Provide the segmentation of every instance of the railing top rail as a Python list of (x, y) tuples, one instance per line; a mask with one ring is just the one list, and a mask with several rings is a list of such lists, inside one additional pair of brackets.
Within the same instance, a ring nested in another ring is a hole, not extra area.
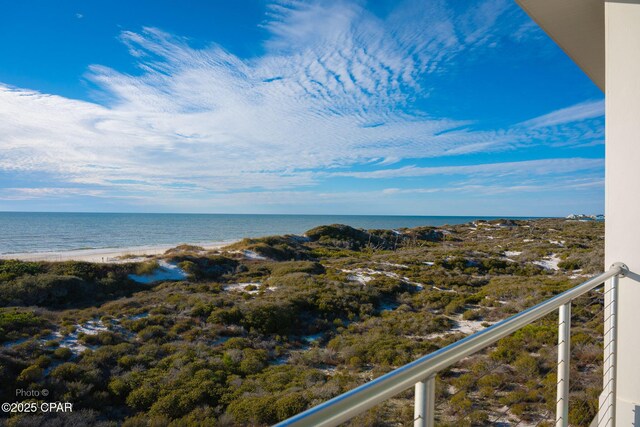
[(464, 358), (494, 343), (500, 339), (541, 318), (563, 305), (588, 292), (614, 276), (626, 274), (627, 270), (625, 264), (615, 263), (609, 270), (549, 299), (452, 344), (429, 354), (317, 406), (309, 409), (276, 425), (276, 427), (294, 426), (299, 427), (305, 426), (324, 427), (335, 426), (350, 419), (368, 409), (409, 388), (419, 381), (423, 380), (450, 366)]

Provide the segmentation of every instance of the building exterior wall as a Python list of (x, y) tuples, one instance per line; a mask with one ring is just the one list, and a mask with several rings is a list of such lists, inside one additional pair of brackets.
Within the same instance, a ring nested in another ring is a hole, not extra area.
[[(640, 1), (621, 0), (605, 2), (606, 124), (605, 256), (607, 269), (613, 262), (624, 262), (632, 272), (640, 273)], [(619, 300), (617, 374), (616, 426), (640, 426), (640, 276), (632, 273), (626, 278), (621, 279), (619, 285)]]

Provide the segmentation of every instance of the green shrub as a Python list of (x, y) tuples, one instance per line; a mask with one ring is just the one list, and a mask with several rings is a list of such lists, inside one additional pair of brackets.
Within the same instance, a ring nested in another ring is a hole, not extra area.
[(463, 393), (460, 393), (455, 395), (450, 399), (450, 403), (452, 407), (457, 411), (461, 412), (465, 412), (469, 410), (473, 405), (472, 401)]
[(463, 311), (465, 307), (465, 302), (462, 300), (453, 300), (445, 306), (444, 311), (447, 314), (454, 314), (459, 313)]
[(513, 365), (517, 372), (521, 377), (526, 379), (530, 378), (534, 378), (539, 376), (539, 364), (538, 360), (534, 357), (526, 353), (525, 353), (518, 356)]
[(482, 319), (482, 314), (480, 310), (467, 310), (463, 313), (462, 318), (465, 320), (478, 320)]
[(122, 341), (121, 337), (114, 333), (110, 331), (102, 331), (96, 334), (80, 334), (79, 341), (88, 345), (113, 345), (118, 343)]
[(240, 323), (243, 317), (241, 310), (237, 307), (232, 307), (230, 308), (225, 308), (217, 309), (213, 310), (207, 320), (208, 322), (213, 323), (217, 323), (227, 325)]
[(35, 276), (27, 275), (23, 276), (12, 282), (0, 284), (0, 296), (5, 304), (23, 305), (58, 306), (84, 297), (88, 289), (84, 281), (78, 277), (72, 276), (66, 276), (51, 274), (40, 274)]
[(41, 367), (36, 365), (32, 365), (22, 371), (18, 377), (17, 380), (24, 383), (31, 383), (36, 381), (42, 377), (44, 371)]
[(6, 309), (0, 309), (0, 342), (1, 342), (11, 339), (17, 339), (26, 334), (34, 335), (45, 322), (39, 317), (32, 312), (28, 311), (22, 311)]
[(309, 261), (291, 261), (289, 262), (283, 262), (275, 263), (270, 266), (271, 276), (282, 276), (293, 273), (305, 273), (315, 275), (324, 273), (325, 269), (321, 263)]
[(62, 360), (66, 360), (70, 359), (73, 354), (71, 350), (69, 348), (65, 347), (59, 347), (53, 352), (53, 356), (58, 359)]
[(558, 265), (559, 268), (567, 270), (577, 270), (582, 268), (583, 266), (583, 262), (582, 260), (570, 257), (565, 260), (559, 262)]
[(61, 380), (68, 381), (68, 382), (77, 381), (82, 377), (83, 373), (82, 369), (79, 365), (75, 363), (68, 362), (60, 365), (54, 368), (50, 374), (51, 377)]
[(312, 242), (317, 242), (323, 245), (337, 247), (354, 250), (359, 250), (367, 246), (383, 247), (388, 248), (392, 244), (377, 236), (371, 234), (363, 230), (356, 229), (347, 225), (339, 224), (333, 224), (331, 225), (319, 226), (307, 231), (305, 234)]
[[(92, 282), (100, 278), (107, 277), (108, 273), (113, 271), (115, 268), (105, 264), (98, 264), (86, 262), (74, 261), (67, 261), (63, 262), (49, 264), (49, 272), (54, 275), (79, 277), (81, 280)], [(121, 265), (121, 268), (127, 268), (126, 265)]]
[(159, 265), (157, 261), (153, 260), (154, 261), (149, 261), (141, 263), (138, 264), (136, 268), (136, 274), (141, 276), (148, 275), (152, 275), (159, 267)]
[(170, 249), (164, 252), (166, 253), (164, 254), (169, 255), (184, 252), (204, 252), (205, 250), (203, 247), (194, 245), (184, 244), (182, 244)]
[(189, 274), (191, 279), (195, 280), (206, 279), (219, 279), (226, 274), (234, 272), (240, 265), (238, 261), (233, 259), (222, 256), (196, 255), (188, 253), (180, 253), (172, 255), (168, 258), (170, 262), (177, 263), (179, 267)]
[(296, 318), (296, 311), (294, 307), (291, 303), (284, 301), (266, 302), (258, 301), (247, 306), (247, 308), (243, 313), (242, 323), (247, 328), (265, 334), (276, 334), (285, 335), (291, 332), (295, 324)]
[(135, 388), (129, 393), (126, 399), (126, 403), (133, 408), (140, 410), (144, 410), (148, 409), (156, 402), (159, 389), (150, 385), (143, 385), (145, 386)]
[(4, 281), (9, 281), (24, 275), (33, 275), (41, 273), (45, 270), (40, 263), (19, 261), (20, 260), (0, 260), (0, 283)]
[(137, 335), (140, 340), (145, 341), (157, 340), (161, 339), (165, 337), (165, 330), (162, 326), (156, 325), (151, 325), (153, 326), (148, 326), (140, 331)]
[(407, 289), (407, 285), (403, 281), (399, 279), (381, 275), (375, 277), (367, 283), (367, 287), (373, 288), (377, 290), (381, 293), (387, 295), (391, 295), (399, 293)]
[(301, 241), (299, 237), (295, 236), (269, 236), (265, 237), (249, 239), (248, 238), (227, 247), (228, 250), (249, 250), (271, 260), (280, 261), (305, 260), (310, 258), (309, 250)]
[(247, 396), (242, 399), (235, 400), (228, 405), (227, 411), (237, 423), (244, 424), (258, 423), (259, 424), (272, 424), (277, 422), (279, 418), (277, 414), (277, 410), (274, 404), (274, 396)]
[(239, 366), (240, 372), (246, 375), (254, 374), (260, 372), (266, 366), (267, 358), (267, 353), (263, 350), (256, 350), (248, 348), (243, 350), (243, 354), (242, 359)]
[(305, 410), (308, 404), (307, 400), (303, 393), (288, 393), (277, 399), (274, 404), (276, 416), (278, 420), (283, 420), (293, 416)]
[(180, 268), (188, 274), (194, 277), (195, 278), (197, 278), (198, 274), (200, 271), (197, 264), (191, 261), (186, 260), (179, 263), (178, 266)]

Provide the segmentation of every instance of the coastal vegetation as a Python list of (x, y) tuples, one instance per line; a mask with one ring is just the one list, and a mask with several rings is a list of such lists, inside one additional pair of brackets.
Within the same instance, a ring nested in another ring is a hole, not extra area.
[[(49, 390), (47, 400), (73, 402), (73, 413), (41, 414), (0, 414), (0, 424), (15, 426), (64, 425), (126, 426), (205, 426), (268, 425), (282, 420), (557, 294), (601, 270), (603, 261), (603, 223), (547, 219), (526, 221), (496, 220), (450, 226), (392, 230), (360, 230), (344, 225), (326, 225), (309, 230), (304, 236), (275, 236), (246, 239), (218, 251), (183, 244), (154, 259), (128, 259), (121, 263), (43, 262), (0, 261), (0, 400), (16, 402), (15, 389)], [(550, 315), (441, 373), (437, 383), (437, 418), (440, 425), (485, 425), (489, 423), (549, 423), (555, 409), (557, 317)], [(596, 291), (573, 304), (571, 425), (589, 425), (595, 414), (601, 381), (603, 293)], [(352, 420), (351, 426), (405, 425), (413, 419), (411, 390)], [(139, 281), (140, 276), (152, 278), (167, 265), (185, 272), (182, 280)]]

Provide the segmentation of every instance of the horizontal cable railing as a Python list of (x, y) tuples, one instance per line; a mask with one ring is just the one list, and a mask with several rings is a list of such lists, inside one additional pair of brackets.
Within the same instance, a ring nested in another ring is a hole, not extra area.
[(628, 270), (623, 263), (615, 263), (609, 270), (547, 300), (474, 334), (405, 365), (343, 394), (279, 423), (276, 427), (293, 426), (335, 427), (386, 400), (414, 386), (415, 389), (414, 427), (430, 427), (434, 425), (436, 374), (465, 358), (486, 348), (514, 332), (554, 311), (559, 309), (559, 325), (558, 344), (556, 426), (568, 426), (569, 369), (571, 314), (571, 302), (611, 278), (608, 295), (605, 301), (605, 327), (603, 388), (597, 419), (597, 426), (614, 426), (616, 325), (617, 309), (617, 291), (618, 277), (624, 277)]

